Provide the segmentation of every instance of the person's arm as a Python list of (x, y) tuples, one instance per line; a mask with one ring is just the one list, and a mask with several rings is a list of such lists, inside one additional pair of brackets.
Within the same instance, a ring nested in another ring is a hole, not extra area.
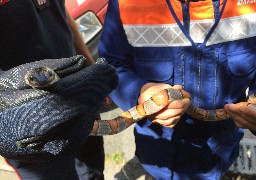
[[(172, 128), (176, 126), (176, 125), (179, 121), (181, 117), (186, 111), (188, 107), (190, 104), (190, 99), (186, 98), (182, 100), (175, 100), (173, 101), (166, 107), (159, 112), (152, 115), (148, 118), (152, 121), (151, 122), (159, 124), (166, 127)], [(139, 104), (142, 104), (147, 100), (154, 94), (164, 89), (171, 88), (178, 89), (182, 89), (182, 86), (178, 85), (172, 86), (167, 84), (157, 83), (147, 83), (142, 87), (140, 96), (138, 100)]]
[(137, 100), (139, 96), (141, 87), (148, 82), (147, 81), (139, 77), (134, 67), (133, 62), (133, 57), (132, 48), (128, 42), (121, 22), (118, 10), (118, 4), (117, 0), (112, 0), (114, 1), (109, 1), (107, 13), (104, 21), (104, 25), (102, 34), (98, 49), (100, 57), (104, 57), (108, 62), (108, 63), (112, 65), (116, 68), (119, 78), (119, 85), (115, 90), (111, 92), (110, 96), (115, 103), (120, 108), (125, 111), (129, 109), (137, 104)]
[[(230, 105), (225, 105), (225, 109), (226, 109), (228, 113), (234, 120), (237, 127), (241, 127), (242, 128), (251, 130), (253, 134), (254, 133), (256, 136), (256, 110), (251, 108), (252, 107), (245, 106), (241, 106), (234, 104), (228, 104)], [(255, 104), (256, 104), (256, 100), (253, 100), (252, 103)]]
[[(255, 136), (256, 134), (256, 110), (250, 107), (246, 106), (241, 106), (234, 104), (228, 104), (230, 105), (225, 105), (225, 108), (229, 115), (234, 119), (236, 126), (246, 129), (249, 129)], [(256, 82), (249, 87), (250, 91), (249, 90), (248, 95), (255, 93), (256, 86)], [(256, 104), (256, 99), (255, 99), (251, 101), (252, 104)]]
[[(110, 64), (114, 65), (117, 71), (119, 78), (119, 84), (117, 88), (111, 93), (111, 97), (118, 106), (125, 111), (138, 104), (138, 98), (140, 95), (139, 102), (141, 105), (149, 95), (150, 96), (154, 93), (167, 87), (172, 87), (166, 84), (161, 84), (151, 83), (146, 80), (142, 78), (138, 75), (133, 63), (133, 50), (132, 46), (128, 42), (127, 37), (124, 31), (121, 21), (118, 8), (118, 4), (117, 0), (112, 0), (114, 1), (109, 1), (107, 14), (105, 18), (103, 31), (100, 42), (99, 47), (99, 52), (100, 56), (104, 57)], [(156, 123), (160, 124), (167, 127), (174, 127), (177, 123), (187, 107), (190, 102), (188, 99), (183, 101), (179, 100), (178, 101), (174, 101), (164, 110), (157, 114), (152, 120)], [(151, 91), (151, 85), (153, 85), (153, 91)]]
[(87, 59), (90, 64), (94, 64), (94, 61), (90, 54), (89, 50), (88, 49), (83, 40), (82, 36), (79, 31), (76, 23), (72, 17), (70, 15), (66, 9), (66, 12), (67, 22), (73, 34), (74, 38), (74, 46), (77, 54), (82, 55)]

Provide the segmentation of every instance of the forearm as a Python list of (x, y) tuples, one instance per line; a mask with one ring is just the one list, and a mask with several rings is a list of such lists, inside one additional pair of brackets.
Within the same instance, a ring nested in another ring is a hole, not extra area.
[(94, 61), (90, 54), (90, 53), (88, 49), (83, 40), (82, 36), (79, 31), (76, 23), (72, 17), (70, 15), (66, 9), (67, 22), (73, 34), (74, 38), (74, 46), (77, 54), (82, 55), (87, 59), (90, 64), (94, 64)]

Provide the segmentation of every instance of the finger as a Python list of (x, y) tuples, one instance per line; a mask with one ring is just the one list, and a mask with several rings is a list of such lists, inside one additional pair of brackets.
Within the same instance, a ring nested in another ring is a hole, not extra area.
[(180, 100), (175, 100), (171, 102), (170, 102), (168, 106), (168, 109), (184, 109), (185, 108), (185, 104), (184, 101)]
[(256, 114), (256, 110), (250, 107), (246, 106), (241, 106), (234, 104), (228, 104), (230, 105), (226, 105), (225, 108), (230, 116), (235, 119), (239, 119), (238, 118), (242, 119), (246, 119), (246, 121), (248, 121), (253, 124), (256, 124), (256, 118), (255, 120)]
[(238, 127), (241, 127), (246, 128), (252, 130), (256, 130), (256, 118), (255, 120), (256, 115), (256, 111), (253, 109), (247, 106), (241, 106), (233, 104), (229, 104), (231, 105), (226, 105), (225, 108), (229, 115), (234, 119), (235, 123)]
[(251, 124), (255, 124), (256, 126), (256, 110), (252, 107), (244, 106), (240, 106), (242, 107), (239, 107), (240, 112), (242, 112), (240, 116), (244, 119), (246, 119), (247, 122), (248, 120)]
[(175, 100), (171, 102), (170, 103), (168, 106), (169, 109), (178, 109), (178, 108), (186, 110), (190, 104), (190, 99), (186, 98), (185, 99), (179, 100)]
[(170, 88), (172, 87), (168, 84), (159, 84), (152, 86), (147, 89), (139, 96), (138, 101), (139, 104), (142, 104), (149, 99), (155, 94), (160, 91), (164, 89)]
[(146, 84), (142, 86), (140, 93), (141, 94), (149, 88), (153, 86), (157, 85), (157, 83), (146, 83)]
[(224, 108), (230, 116), (235, 117), (233, 116), (238, 116), (238, 113), (236, 113), (240, 111), (240, 110), (238, 105), (232, 104), (226, 104), (224, 107)]
[(172, 88), (181, 90), (182, 89), (183, 89), (181, 85), (174, 85)]
[(242, 126), (239, 122), (239, 121), (234, 119), (235, 125), (240, 128), (242, 128)]
[(161, 90), (169, 88), (173, 87), (172, 86), (168, 84), (163, 84), (149, 83), (152, 85), (148, 86), (147, 87), (142, 94), (144, 94), (144, 93), (153, 95), (154, 94)]
[(188, 105), (189, 107), (190, 101), (189, 99), (185, 99), (183, 100), (177, 100), (173, 101), (169, 104), (167, 108), (165, 108), (158, 113), (157, 112), (156, 118), (159, 119), (168, 119), (172, 117), (179, 116), (181, 116), (186, 112)]
[(166, 120), (170, 118), (174, 118), (174, 117), (178, 116), (180, 117), (184, 112), (183, 113), (184, 109), (165, 109), (161, 111), (154, 117), (157, 119)]
[(256, 117), (256, 109), (255, 111), (254, 107), (246, 106), (242, 106), (235, 104), (227, 104), (229, 105), (225, 105), (225, 107), (224, 107), (227, 112), (231, 114), (234, 114), (245, 117), (250, 116), (252, 118)]
[(174, 127), (179, 121), (180, 117), (177, 116), (177, 117), (166, 119), (168, 120), (156, 119), (151, 122), (159, 124), (163, 126), (170, 127)]
[(249, 122), (251, 121), (248, 121), (240, 117), (239, 117), (235, 119), (234, 118), (235, 123), (237, 126), (238, 127), (244, 128), (247, 129), (256, 130), (256, 126), (253, 124)]

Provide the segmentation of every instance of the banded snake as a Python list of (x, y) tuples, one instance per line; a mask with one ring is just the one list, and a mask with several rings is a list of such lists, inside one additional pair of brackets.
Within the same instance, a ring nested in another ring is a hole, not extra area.
[[(144, 118), (148, 116), (158, 112), (168, 105), (171, 101), (176, 100), (180, 100), (186, 98), (191, 99), (191, 95), (186, 90), (180, 89), (169, 88), (160, 91), (153, 95), (150, 99), (146, 101), (142, 104), (136, 106), (124, 112), (119, 116), (110, 120), (95, 120), (90, 136), (96, 135), (99, 136), (116, 134), (124, 130), (134, 123), (139, 121)], [(56, 73), (52, 70), (46, 67), (30, 71), (25, 77), (27, 84), (33, 87), (45, 87), (46, 81), (47, 79), (47, 84), (50, 86), (57, 82), (60, 79)], [(223, 109), (208, 110), (197, 107), (191, 103), (188, 107), (186, 113), (193, 117), (195, 119), (203, 121), (218, 121), (225, 120), (230, 118), (229, 114)], [(256, 99), (256, 94), (252, 94), (249, 98), (247, 102), (241, 102), (237, 104), (244, 106), (250, 106), (256, 109), (256, 105), (250, 103), (251, 99)], [(29, 80), (28, 81), (29, 77), (34, 77), (33, 80)], [(41, 78), (35, 78), (36, 76)]]

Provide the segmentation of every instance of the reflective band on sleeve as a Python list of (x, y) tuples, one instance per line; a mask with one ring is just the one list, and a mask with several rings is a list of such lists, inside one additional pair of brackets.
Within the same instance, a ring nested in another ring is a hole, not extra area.
[[(191, 46), (191, 44), (185, 36), (177, 24), (172, 24), (168, 25), (164, 24), (160, 25), (124, 25), (124, 29), (126, 33), (129, 42), (132, 46), (137, 47), (161, 47), (168, 46), (172, 47), (179, 46)], [(219, 24), (207, 42), (207, 46), (215, 44), (247, 38), (256, 36), (256, 13), (249, 14), (220, 20)], [(199, 20), (195, 21), (190, 21), (190, 30), (192, 39), (197, 43), (202, 43), (208, 33), (210, 28), (213, 24), (215, 20)]]

